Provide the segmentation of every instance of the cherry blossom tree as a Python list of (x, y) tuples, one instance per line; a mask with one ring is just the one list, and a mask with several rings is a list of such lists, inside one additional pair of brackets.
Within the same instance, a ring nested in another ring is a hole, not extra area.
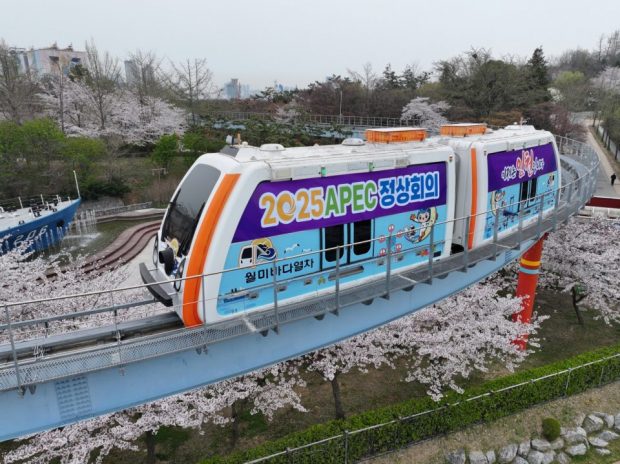
[(620, 67), (606, 67), (602, 72), (591, 80), (594, 87), (598, 90), (605, 92), (620, 93)]
[(580, 307), (585, 307), (597, 312), (599, 317), (607, 323), (620, 323), (620, 274), (617, 269), (620, 258), (620, 221), (597, 218), (591, 219), (572, 219), (569, 223), (548, 236), (543, 249), (543, 271), (540, 282), (545, 287), (571, 292), (576, 286), (585, 287), (585, 297), (578, 303)]
[[(200, 429), (204, 423), (225, 424), (235, 420), (237, 405), (251, 404), (251, 413), (262, 413), (270, 420), (278, 409), (289, 407), (304, 411), (298, 390), (305, 385), (303, 371), (317, 372), (332, 385), (337, 417), (344, 417), (338, 376), (356, 370), (364, 374), (370, 367), (393, 366), (396, 359), (407, 359), (406, 381), (417, 381), (427, 386), (429, 395), (436, 399), (440, 399), (447, 387), (460, 392), (459, 382), (477, 371), (486, 372), (491, 362), (498, 362), (512, 370), (529, 352), (520, 351), (511, 341), (523, 334), (529, 334), (529, 347), (538, 347), (534, 336), (544, 318), (535, 318), (531, 324), (513, 323), (510, 316), (520, 308), (520, 299), (503, 295), (503, 281), (498, 277), (486, 281), (414, 314), (332, 346), (311, 353), (298, 360), (283, 363), (261, 371), (109, 416), (37, 435), (3, 457), (7, 463), (27, 459), (37, 462), (45, 462), (55, 457), (62, 462), (86, 462), (92, 450), (97, 449), (99, 461), (114, 448), (137, 450), (140, 437), (146, 436), (147, 456), (154, 456), (154, 435), (163, 426), (175, 426)], [(39, 290), (25, 283), (27, 275), (42, 277), (40, 270), (46, 266), (35, 258), (31, 268), (25, 267), (21, 275), (7, 281), (2, 298), (5, 302), (19, 295), (39, 294)], [(16, 254), (0, 256), (0, 268), (11, 271), (21, 263)], [(50, 294), (70, 292), (71, 281), (82, 282), (75, 277), (69, 282), (47, 283)], [(600, 231), (609, 244), (610, 222)], [(580, 235), (573, 231), (558, 241), (565, 242)], [(595, 242), (594, 248), (603, 246), (602, 239)], [(94, 281), (88, 278), (89, 290)], [(619, 259), (616, 255), (608, 255), (610, 259)], [(28, 313), (26, 317), (35, 317), (36, 313)], [(236, 435), (233, 426), (233, 443)]]
[(451, 107), (446, 101), (441, 101), (434, 103), (430, 103), (429, 98), (423, 97), (417, 97), (412, 100), (402, 109), (401, 121), (415, 121), (415, 124), (426, 128), (432, 132), (438, 132), (441, 125), (449, 121), (442, 115)]
[[(281, 363), (271, 367), (237, 378), (114, 414), (101, 417), (29, 437), (25, 442), (2, 458), (8, 463), (26, 460), (36, 463), (45, 463), (57, 457), (63, 463), (88, 463), (91, 451), (98, 450), (98, 463), (114, 448), (137, 450), (137, 440), (146, 433), (147, 455), (154, 456), (152, 436), (163, 426), (176, 426), (188, 428), (200, 428), (204, 423), (227, 424), (235, 417), (226, 414), (227, 408), (234, 408), (235, 403), (251, 404), (251, 414), (261, 413), (270, 421), (278, 409), (289, 407), (305, 412), (297, 389), (306, 385), (295, 363)], [(0, 292), (0, 304), (40, 299), (43, 295), (48, 298), (87, 293), (92, 294), (84, 297), (49, 301), (10, 307), (10, 316), (13, 321), (70, 313), (90, 307), (105, 306), (141, 299), (140, 291), (128, 291), (92, 295), (93, 292), (120, 287), (127, 277), (126, 269), (122, 266), (112, 270), (85, 274), (83, 268), (85, 260), (56, 255), (51, 257), (25, 252), (29, 244), (25, 243), (15, 249), (0, 255), (0, 271), (4, 277)], [(14, 330), (16, 340), (102, 325), (113, 322), (108, 314), (73, 319), (38, 329), (27, 328)], [(132, 309), (131, 317), (141, 317), (168, 310), (158, 305), (147, 305), (140, 310)], [(0, 343), (8, 343), (8, 334), (5, 330), (0, 335)], [(118, 321), (129, 317), (128, 313), (118, 315)]]
[(363, 373), (370, 367), (394, 366), (394, 360), (400, 358), (409, 359), (405, 380), (419, 382), (427, 386), (429, 395), (438, 401), (447, 387), (460, 392), (458, 381), (469, 378), (474, 371), (486, 372), (490, 363), (499, 362), (511, 371), (532, 351), (522, 352), (512, 341), (526, 333), (529, 337), (529, 347), (534, 348), (538, 347), (535, 334), (546, 317), (534, 318), (531, 324), (515, 323), (511, 320), (511, 315), (520, 310), (521, 300), (510, 295), (500, 296), (502, 292), (501, 279), (495, 278), (475, 285), (456, 295), (443, 300), (436, 304), (374, 330), (307, 355), (302, 361), (308, 370), (317, 372), (327, 381), (331, 383), (337, 418), (344, 418), (344, 413), (338, 377), (355, 369)]
[(114, 92), (106, 96), (105, 113), (106, 126), (101, 127), (99, 112), (93, 105), (93, 89), (84, 82), (66, 80), (62, 90), (63, 104), (59, 105), (61, 92), (59, 80), (51, 80), (46, 92), (41, 96), (48, 115), (64, 122), (66, 134), (97, 138), (118, 138), (124, 143), (142, 145), (155, 142), (161, 135), (173, 133), (183, 133), (186, 121), (185, 111), (159, 98), (150, 96), (139, 96), (126, 89), (117, 88)]
[(546, 317), (535, 317), (530, 324), (512, 322), (511, 315), (520, 310), (521, 299), (508, 295), (500, 297), (502, 288), (492, 280), (488, 279), (408, 317), (400, 319), (391, 324), (393, 332), (407, 348), (409, 360), (406, 381), (417, 381), (427, 386), (427, 392), (435, 401), (441, 398), (446, 387), (461, 392), (458, 381), (469, 378), (474, 372), (486, 372), (490, 363), (498, 362), (511, 371), (532, 351), (521, 351), (512, 341), (523, 334), (529, 335), (529, 347), (534, 348), (539, 347), (535, 335)]
[[(126, 269), (119, 267), (86, 274), (83, 269), (86, 262), (84, 257), (72, 258), (68, 253), (48, 256), (26, 252), (29, 243), (24, 242), (17, 247), (0, 255), (0, 271), (3, 277), (0, 289), (0, 304), (32, 301), (44, 298), (52, 298), (85, 293), (90, 294), (84, 297), (53, 300), (43, 303), (28, 303), (9, 307), (9, 313), (12, 321), (30, 320), (50, 316), (70, 313), (98, 305), (102, 306), (138, 298), (142, 292), (132, 289), (115, 296), (105, 291), (120, 287), (127, 277)], [(65, 332), (112, 322), (110, 314), (103, 313), (85, 318), (78, 318), (54, 322), (48, 326), (26, 327), (14, 330), (15, 339)], [(159, 305), (146, 305), (135, 312), (119, 312), (118, 321), (131, 317), (139, 318), (161, 311)], [(0, 344), (8, 341), (8, 333), (3, 330), (0, 334)], [(91, 294), (102, 290), (102, 294)], [(2, 239), (0, 239), (0, 250), (2, 247)]]
[(114, 449), (139, 451), (138, 440), (146, 434), (147, 462), (154, 463), (155, 449), (154, 435), (163, 427), (173, 426), (200, 430), (207, 423), (222, 425), (230, 423), (234, 418), (224, 412), (240, 401), (250, 401), (252, 405), (251, 414), (262, 413), (270, 421), (278, 409), (289, 407), (305, 412), (295, 388), (305, 386), (295, 366), (290, 364), (280, 363), (269, 368), (234, 379), (227, 380), (207, 387), (171, 397), (125, 411), (93, 419), (28, 437), (21, 445), (2, 456), (7, 464), (28, 460), (31, 464), (45, 463), (57, 458), (61, 464), (89, 462), (92, 450), (99, 450), (95, 463), (100, 463)]
[(336, 418), (341, 419), (345, 417), (339, 381), (339, 376), (354, 370), (364, 373), (368, 372), (369, 367), (379, 368), (384, 365), (394, 368), (393, 359), (406, 353), (406, 349), (400, 345), (391, 332), (392, 326), (386, 326), (364, 333), (342, 342), (311, 353), (302, 358), (301, 362), (308, 371), (319, 373), (323, 378), (331, 384), (335, 407)]

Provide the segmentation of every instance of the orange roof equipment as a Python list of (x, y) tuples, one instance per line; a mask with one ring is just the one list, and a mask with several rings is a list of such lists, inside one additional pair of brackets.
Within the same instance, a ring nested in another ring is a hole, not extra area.
[(397, 128), (384, 128), (370, 129), (366, 130), (365, 134), (367, 142), (382, 143), (396, 143), (401, 142), (424, 141), (427, 135), (426, 129), (409, 127), (399, 127)]
[(454, 124), (446, 124), (441, 126), (440, 131), (440, 136), (461, 137), (465, 137), (471, 135), (481, 135), (485, 133), (487, 129), (486, 123), (458, 123)]

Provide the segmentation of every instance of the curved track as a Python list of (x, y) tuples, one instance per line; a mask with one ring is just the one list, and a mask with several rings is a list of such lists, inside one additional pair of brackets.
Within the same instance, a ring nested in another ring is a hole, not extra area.
[[(567, 180), (556, 194), (560, 198), (551, 214), (543, 215), (541, 206), (536, 219), (520, 225), (518, 233), (497, 237), (474, 250), (455, 253), (439, 262), (429, 258), (428, 264), (403, 273), (386, 273), (382, 279), (372, 283), (340, 290), (309, 300), (280, 304), (275, 297), (273, 308), (259, 312), (244, 314), (221, 323), (190, 328), (144, 329), (139, 336), (122, 339), (118, 325), (95, 327), (97, 331), (116, 330), (117, 340), (99, 344), (95, 333), (88, 344), (58, 353), (25, 352), (21, 358), (13, 340), (12, 329), (50, 325), (60, 320), (106, 313), (113, 314), (152, 302), (143, 300), (106, 307), (91, 308), (86, 305), (78, 312), (29, 321), (11, 320), (10, 313), (17, 314), (21, 306), (46, 304), (50, 298), (5, 305), (6, 323), (0, 327), (10, 334), (11, 342), (0, 346), (6, 354), (6, 361), (0, 365), (0, 441), (119, 410), (232, 377), (294, 357), (366, 331), (413, 312), (460, 291), (515, 260), (546, 232), (559, 227), (578, 212), (594, 193), (599, 160), (586, 144), (559, 138), (560, 152), (564, 154), (562, 166)], [(149, 237), (149, 226), (144, 224), (134, 238), (129, 233), (120, 237), (126, 242), (106, 257), (106, 262), (114, 262)], [(70, 342), (87, 335), (81, 330), (70, 334), (58, 334), (61, 342)], [(95, 292), (63, 298), (91, 298), (102, 292)], [(37, 348), (43, 340), (32, 338), (18, 343), (30, 342)], [(279, 283), (274, 279), (272, 284), (276, 296)]]

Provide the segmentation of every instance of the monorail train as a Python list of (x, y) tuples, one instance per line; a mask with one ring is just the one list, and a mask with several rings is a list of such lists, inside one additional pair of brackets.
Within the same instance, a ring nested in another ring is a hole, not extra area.
[[(186, 326), (222, 321), (250, 311), (272, 308), (276, 297), (279, 304), (308, 299), (327, 292), (363, 284), (384, 277), (388, 268), (395, 274), (462, 250), (475, 248), (499, 235), (512, 233), (520, 222), (535, 220), (541, 193), (554, 191), (561, 185), (558, 152), (552, 134), (526, 126), (512, 126), (491, 132), (484, 125), (454, 124), (443, 126), (438, 137), (427, 138), (425, 129), (411, 128), (375, 129), (366, 131), (366, 140), (351, 138), (339, 145), (289, 148), (274, 143), (255, 147), (242, 143), (225, 147), (220, 153), (201, 156), (184, 176), (170, 203), (154, 244), (152, 269), (143, 264), (140, 268), (143, 281), (161, 302), (174, 307)], [(557, 199), (552, 193), (543, 197), (545, 213), (552, 209)]]

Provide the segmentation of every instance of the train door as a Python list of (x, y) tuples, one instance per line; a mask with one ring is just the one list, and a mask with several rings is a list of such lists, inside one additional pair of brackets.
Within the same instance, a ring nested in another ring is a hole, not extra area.
[[(340, 266), (370, 258), (373, 254), (372, 232), (373, 228), (372, 220), (364, 220), (348, 224), (344, 224), (327, 227), (321, 230), (322, 248), (323, 248), (322, 259), (322, 269), (335, 267), (338, 259)], [(338, 246), (342, 247), (338, 250), (330, 249)]]
[[(339, 225), (331, 226), (321, 229), (321, 240), (323, 252), (321, 253), (322, 257), (322, 269), (335, 267), (338, 260), (341, 266), (346, 264), (348, 259), (348, 247), (343, 246), (348, 244), (348, 224), (341, 224)], [(339, 245), (342, 248), (336, 249)]]
[(535, 205), (537, 201), (536, 199), (537, 189), (537, 184), (538, 178), (534, 178), (526, 182), (520, 183), (520, 209), (524, 209), (529, 208)]
[(373, 221), (369, 219), (370, 220), (359, 221), (349, 224), (352, 239), (349, 251), (349, 261), (354, 262), (363, 260), (373, 256), (374, 243), (372, 241)]

